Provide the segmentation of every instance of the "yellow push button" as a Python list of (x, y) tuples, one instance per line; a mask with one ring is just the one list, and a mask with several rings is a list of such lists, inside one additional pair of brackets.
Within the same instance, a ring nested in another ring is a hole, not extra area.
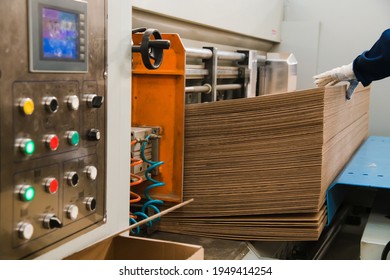
[(22, 98), (19, 104), (19, 106), (24, 114), (27, 115), (31, 115), (34, 111), (34, 103), (32, 99), (28, 98)]

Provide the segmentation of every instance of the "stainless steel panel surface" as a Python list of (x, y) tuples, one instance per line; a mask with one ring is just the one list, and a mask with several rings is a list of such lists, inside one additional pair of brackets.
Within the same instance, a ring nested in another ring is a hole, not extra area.
[[(0, 43), (0, 136), (0, 259), (18, 259), (33, 258), (93, 229), (104, 223), (105, 215), (106, 172), (105, 160), (106, 103), (93, 107), (89, 106), (85, 96), (93, 93), (103, 101), (106, 96), (105, 66), (106, 49), (105, 45), (106, 5), (104, 0), (91, 1), (87, 2), (89, 14), (87, 28), (89, 44), (88, 73), (43, 72), (35, 73), (29, 72), (29, 5), (30, 1), (16, 1), (6, 0), (0, 2), (0, 27), (2, 31), (2, 39)], [(52, 1), (52, 8), (61, 10), (61, 6), (74, 1)], [(99, 130), (100, 139), (92, 139), (86, 135), (92, 129)], [(67, 176), (70, 171), (75, 172), (73, 179), (76, 186), (69, 186)], [(23, 153), (23, 149), (33, 148), (31, 141), (22, 143), (24, 139), (29, 139), (35, 143), (35, 149)], [(67, 132), (77, 132), (72, 140)], [(30, 196), (27, 200), (23, 198), (27, 191)], [(65, 12), (74, 13), (64, 8)]]

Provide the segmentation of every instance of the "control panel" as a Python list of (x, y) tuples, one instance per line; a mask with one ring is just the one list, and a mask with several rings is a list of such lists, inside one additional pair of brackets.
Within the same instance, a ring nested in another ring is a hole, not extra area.
[(0, 181), (0, 259), (26, 259), (33, 258), (101, 225), (105, 222), (105, 214), (106, 172), (105, 168), (106, 146), (105, 134), (106, 126), (105, 33), (106, 9), (104, 0), (87, 1), (65, 0), (37, 0), (19, 1), (5, 0), (0, 3), (0, 27), (4, 35), (0, 43), (0, 90), (1, 94), (0, 111)]

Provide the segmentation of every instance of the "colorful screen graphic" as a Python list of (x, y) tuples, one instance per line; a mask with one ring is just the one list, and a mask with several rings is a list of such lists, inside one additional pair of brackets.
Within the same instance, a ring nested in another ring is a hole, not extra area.
[(47, 8), (42, 8), (42, 59), (53, 60), (78, 60), (79, 56), (78, 47), (78, 15), (73, 13), (53, 9)]

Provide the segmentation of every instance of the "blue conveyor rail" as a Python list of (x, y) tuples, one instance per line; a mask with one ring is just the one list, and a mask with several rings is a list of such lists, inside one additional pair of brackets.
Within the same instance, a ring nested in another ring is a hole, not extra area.
[(330, 224), (336, 212), (343, 200), (346, 192), (347, 186), (351, 186), (386, 189), (390, 189), (390, 137), (370, 136), (366, 140), (359, 148), (352, 158), (332, 184), (327, 191), (326, 200), (327, 198), (328, 224)]

